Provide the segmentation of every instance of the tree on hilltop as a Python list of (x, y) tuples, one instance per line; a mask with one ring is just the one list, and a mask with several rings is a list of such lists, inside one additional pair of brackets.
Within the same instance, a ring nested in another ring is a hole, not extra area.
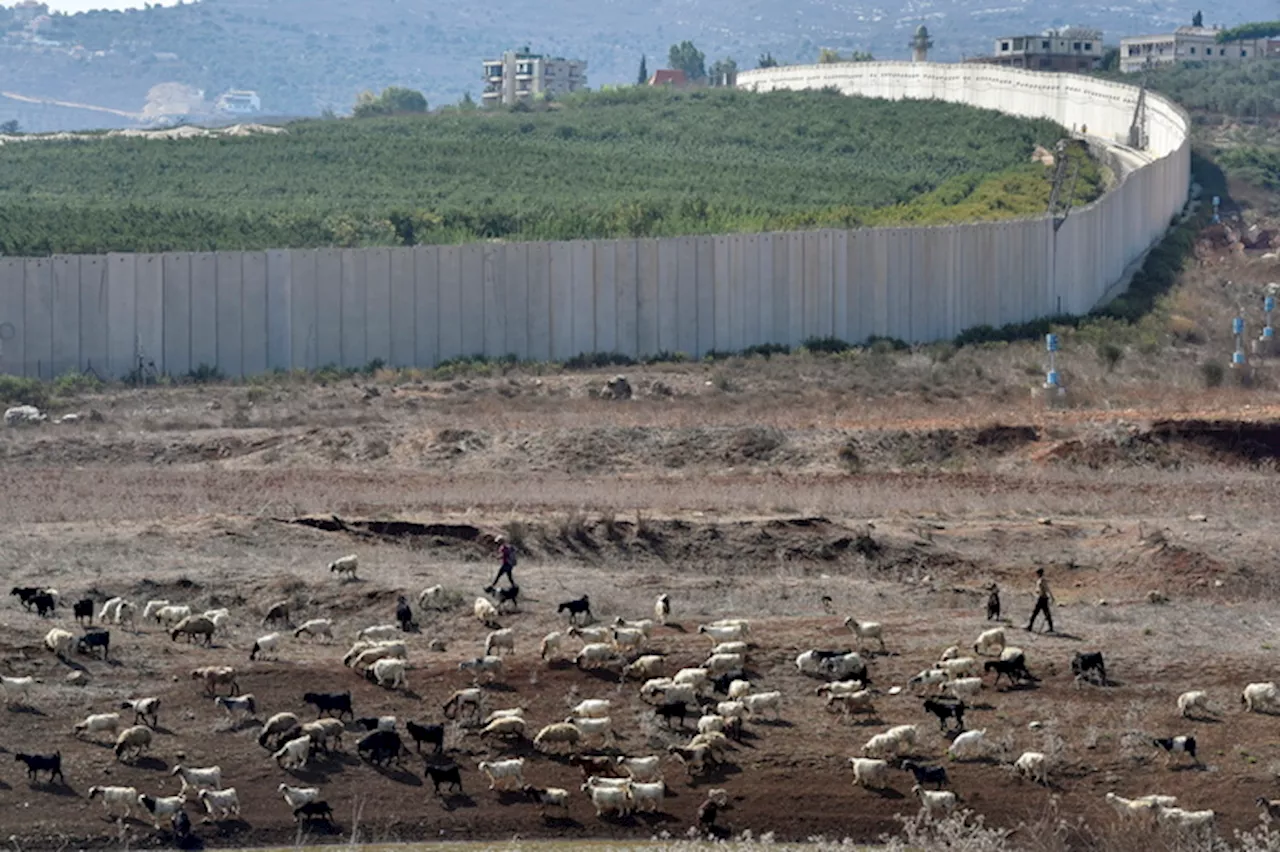
[(700, 81), (706, 79), (705, 55), (702, 51), (698, 50), (691, 41), (686, 40), (670, 48), (668, 58), (669, 67), (683, 71), (687, 80), (692, 81)]
[(647, 67), (647, 57), (642, 54), (637, 77), (637, 85), (646, 85), (649, 79), (649, 75)]
[(709, 73), (711, 85), (716, 86), (734, 86), (738, 69), (736, 61), (730, 57), (722, 60), (717, 60), (711, 67)]
[(406, 113), (425, 113), (429, 105), (422, 93), (408, 88), (392, 86), (383, 90), (379, 96), (370, 91), (361, 92), (353, 109), (353, 117), (358, 118)]
[(1192, 26), (1198, 28), (1203, 27), (1203, 13), (1198, 9), (1194, 14), (1192, 20)]
[(770, 68), (778, 66), (778, 61), (772, 56), (771, 52), (767, 52), (759, 57), (757, 63), (757, 68)]

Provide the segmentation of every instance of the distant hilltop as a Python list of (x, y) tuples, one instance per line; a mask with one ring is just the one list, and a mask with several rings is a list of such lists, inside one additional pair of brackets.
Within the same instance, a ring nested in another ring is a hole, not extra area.
[[(159, 85), (200, 92), (210, 108), (226, 92), (253, 92), (260, 100), (260, 114), (300, 116), (349, 111), (361, 92), (399, 85), (421, 91), (432, 106), (456, 102), (468, 92), (478, 101), (484, 89), (483, 61), (522, 44), (539, 53), (583, 60), (590, 69), (590, 86), (635, 83), (643, 56), (651, 69), (665, 67), (671, 45), (690, 40), (705, 54), (707, 64), (732, 58), (740, 69), (754, 68), (762, 55), (783, 63), (814, 62), (823, 48), (881, 59), (909, 59), (911, 34), (926, 23), (931, 40), (930, 60), (948, 62), (991, 52), (995, 37), (1072, 26), (1101, 29), (1112, 46), (1123, 36), (1166, 32), (1193, 19), (1199, 0), (1181, 0), (1121, 13), (1105, 0), (1073, 0), (1052, 6), (996, 0), (942, 0), (923, 15), (886, 14), (871, 0), (756, 0), (749, 13), (725, 19), (722, 4), (704, 0), (659, 0), (646, 4), (583, 4), (577, 0), (545, 0), (533, 15), (517, 0), (492, 0), (484, 4), (442, 4), (432, 0), (363, 4), (355, 16), (348, 0), (209, 0), (128, 10), (57, 14), (84, 6), (135, 5), (133, 0), (54, 0), (53, 4), (25, 0), (0, 10), (0, 77), (6, 90), (39, 101), (88, 105), (129, 114), (155, 114), (152, 94)], [(5, 112), (12, 105), (0, 100), (0, 119), (48, 121), (40, 130), (91, 128), (107, 114), (84, 114), (75, 125), (73, 108)], [(1207, 12), (1221, 27), (1274, 17), (1274, 0), (1225, 0)]]

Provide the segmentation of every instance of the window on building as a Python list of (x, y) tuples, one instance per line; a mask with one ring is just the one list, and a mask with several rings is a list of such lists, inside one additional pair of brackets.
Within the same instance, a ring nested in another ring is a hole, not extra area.
[(1136, 56), (1141, 54), (1141, 48), (1137, 46), (1130, 46), (1128, 49), (1128, 56)]
[(1248, 53), (1247, 49), (1241, 49), (1241, 57), (1247, 57)]
[(1082, 42), (1074, 42), (1072, 47), (1073, 51), (1078, 52), (1082, 49)]
[(1092, 43), (1088, 42), (1084, 42), (1084, 51), (1088, 52), (1092, 52)]
[(1191, 55), (1195, 55), (1196, 53), (1196, 49), (1193, 45), (1189, 50)]
[(1219, 55), (1221, 56), (1225, 56), (1226, 51), (1224, 47), (1219, 50)]
[(1007, 41), (1002, 41), (1000, 47), (1000, 51), (1008, 51), (1010, 48), (1010, 43)]
[(1042, 49), (1046, 50), (1050, 49), (1050, 41), (1044, 40), (1041, 44)]

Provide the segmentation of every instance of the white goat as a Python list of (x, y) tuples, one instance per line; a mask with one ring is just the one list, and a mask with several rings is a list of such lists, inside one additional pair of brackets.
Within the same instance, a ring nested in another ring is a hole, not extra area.
[(220, 766), (193, 768), (178, 764), (170, 772), (171, 776), (176, 775), (180, 777), (181, 783), (180, 792), (184, 794), (189, 790), (198, 791), (202, 789), (220, 790), (222, 786), (222, 771)]
[(300, 638), (305, 634), (310, 638), (323, 638), (327, 640), (333, 640), (333, 620), (323, 618), (307, 620), (294, 630), (294, 638)]
[(523, 770), (525, 762), (524, 758), (512, 758), (498, 761), (480, 761), (477, 766), (478, 770), (489, 779), (489, 790), (495, 790), (499, 784), (506, 788), (518, 789), (524, 786)]
[(854, 774), (854, 784), (869, 788), (881, 789), (887, 787), (889, 781), (888, 764), (887, 760), (858, 757), (850, 757), (849, 761), (853, 768)]
[(312, 787), (295, 787), (282, 783), (278, 787), (278, 791), (282, 794), (290, 810), (295, 810), (305, 804), (319, 800), (320, 788)]
[(201, 790), (198, 797), (205, 807), (208, 814), (208, 819), (217, 820), (239, 815), (240, 809), (236, 788), (228, 788), (220, 791), (208, 790)]
[(406, 665), (405, 660), (393, 659), (380, 659), (375, 662), (369, 670), (378, 684), (384, 687), (394, 689), (408, 689), (407, 680), (405, 675)]
[(879, 644), (882, 653), (886, 650), (883, 638), (883, 625), (877, 622), (860, 622), (852, 616), (844, 619), (844, 625), (850, 629), (858, 639), (860, 645), (863, 640), (875, 639)]
[(137, 791), (134, 787), (114, 786), (91, 786), (88, 791), (88, 799), (92, 800), (98, 797), (102, 797), (104, 810), (120, 818), (129, 818), (132, 814), (132, 806), (137, 803), (138, 797)]
[(515, 633), (510, 627), (491, 631), (486, 638), (484, 650), (484, 655), (494, 655), (495, 651), (504, 650), (515, 654)]
[(1014, 766), (1019, 775), (1047, 786), (1047, 769), (1048, 759), (1044, 753), (1033, 751), (1026, 751), (1015, 761)]

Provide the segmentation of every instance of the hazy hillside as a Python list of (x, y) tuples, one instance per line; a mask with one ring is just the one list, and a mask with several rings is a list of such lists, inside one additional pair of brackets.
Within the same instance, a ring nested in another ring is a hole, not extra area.
[[(326, 107), (345, 111), (360, 90), (398, 83), (423, 90), (433, 104), (456, 101), (465, 92), (479, 93), (479, 60), (525, 43), (535, 50), (588, 59), (590, 85), (634, 81), (640, 54), (649, 54), (650, 68), (661, 67), (669, 45), (690, 38), (712, 59), (730, 56), (747, 68), (766, 50), (783, 62), (812, 61), (821, 46), (867, 50), (882, 58), (905, 58), (908, 35), (923, 20), (935, 34), (936, 56), (945, 61), (988, 51), (994, 35), (1068, 25), (1099, 26), (1111, 43), (1122, 35), (1161, 30), (1189, 21), (1201, 0), (1114, 4), (1097, 0), (1048, 4), (1017, 0), (909, 0), (898, 7), (861, 0), (741, 0), (732, 4), (699, 0), (654, 0), (650, 2), (547, 0), (537, 5), (501, 0), (478, 3), (441, 3), (430, 0), (205, 0), (178, 7), (54, 16), (37, 26), (15, 22), (9, 9), (0, 10), (0, 90), (141, 113), (152, 85), (177, 82), (202, 89), (210, 99), (228, 88), (251, 88), (261, 93), (265, 112), (314, 115)], [(1228, 25), (1274, 16), (1274, 0), (1230, 0), (1205, 9), (1206, 22)]]

